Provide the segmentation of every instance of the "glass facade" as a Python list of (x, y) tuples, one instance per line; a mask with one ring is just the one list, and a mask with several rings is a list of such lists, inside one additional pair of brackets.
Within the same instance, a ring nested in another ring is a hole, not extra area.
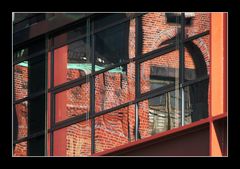
[(137, 140), (147, 138), (153, 135), (186, 125), (208, 117), (210, 54), (209, 44), (210, 38), (209, 32), (210, 18), (210, 13), (175, 13), (150, 12), (146, 13), (97, 13), (79, 20), (79, 23), (74, 24), (71, 29), (62, 30), (18, 49), (14, 50), (14, 113), (14, 125), (13, 156), (87, 156), (133, 142)]

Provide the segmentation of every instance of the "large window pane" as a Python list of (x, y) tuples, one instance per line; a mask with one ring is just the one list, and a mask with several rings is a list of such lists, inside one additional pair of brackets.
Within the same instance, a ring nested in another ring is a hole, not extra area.
[(81, 115), (85, 113), (89, 112), (90, 108), (90, 88), (89, 83), (86, 83), (81, 85), (56, 94), (56, 106), (55, 108), (56, 112), (56, 116), (55, 117), (57, 122), (76, 116)]
[(17, 157), (18, 156), (27, 156), (27, 142), (20, 142), (22, 143), (17, 143), (19, 144), (14, 145), (13, 156)]
[(158, 133), (162, 132), (181, 126), (181, 94), (180, 96), (179, 90), (174, 90), (176, 91), (169, 92), (159, 96), (140, 102), (138, 112), (139, 110), (139, 128), (140, 138), (145, 138)]
[(95, 119), (95, 142), (96, 152), (100, 152), (106, 150), (122, 145), (134, 140), (135, 138), (135, 109), (134, 105), (130, 105), (130, 106), (123, 108), (107, 114), (100, 116)]
[(63, 128), (58, 130), (54, 132), (54, 146), (53, 144), (54, 153), (53, 151), (54, 156), (89, 156), (91, 153), (91, 122), (92, 121), (89, 120), (82, 122)]
[(118, 67), (115, 68), (103, 73), (96, 76), (95, 81), (95, 111), (97, 112), (112, 108), (122, 104), (126, 103), (135, 99), (135, 65), (134, 63), (130, 63), (130, 64)]
[(209, 45), (210, 41), (210, 37), (211, 36), (207, 35), (206, 36), (199, 38), (189, 42), (185, 43), (185, 81), (193, 80), (209, 75), (210, 67), (210, 50)]
[(177, 39), (176, 38), (177, 33), (177, 29), (180, 25), (180, 20), (176, 18), (178, 17), (176, 16), (172, 16), (171, 19), (175, 21), (174, 22), (170, 22), (168, 15), (168, 13), (160, 12), (149, 12), (141, 17), (141, 21), (139, 24), (139, 30), (142, 31), (142, 37), (139, 37), (140, 39), (142, 38), (142, 54), (144, 54), (163, 47), (170, 44), (176, 43)]
[(150, 60), (144, 62), (140, 64), (140, 70), (141, 74), (140, 79), (140, 83), (141, 93), (147, 92), (154, 89), (160, 88), (167, 85), (171, 84), (175, 84), (178, 85), (179, 81), (179, 53), (176, 49), (176, 51), (171, 52), (160, 56)]
[(129, 59), (128, 53), (129, 29), (129, 21), (124, 23), (111, 27), (102, 31), (95, 33), (94, 38), (94, 44), (95, 66), (95, 71), (97, 71), (105, 68), (112, 65), (117, 64)]
[(17, 138), (18, 140), (20, 139), (28, 136), (28, 101), (25, 101), (15, 105), (14, 114), (13, 114), (15, 118), (13, 119), (14, 123), (14, 128), (13, 133), (16, 141)]

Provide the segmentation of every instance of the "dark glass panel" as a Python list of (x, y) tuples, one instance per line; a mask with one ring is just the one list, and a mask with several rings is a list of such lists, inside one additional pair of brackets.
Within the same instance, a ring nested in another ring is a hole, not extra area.
[(33, 58), (29, 59), (28, 63), (29, 69), (28, 68), (29, 78), (29, 94), (32, 94), (37, 92), (42, 91), (45, 89), (45, 81), (46, 83), (45, 74), (45, 55), (43, 54), (41, 55), (39, 55)]
[(112, 13), (114, 14), (101, 13), (101, 15), (96, 16), (94, 19), (94, 29), (97, 30), (101, 29), (114, 23), (116, 23), (128, 17), (127, 13)]
[(128, 48), (129, 48), (128, 44), (129, 38), (129, 21), (122, 24), (112, 27), (109, 28), (97, 33), (95, 33), (94, 38), (94, 44), (95, 66), (95, 71), (97, 71), (106, 68), (106, 67), (120, 63), (129, 59), (128, 52)]
[(28, 156), (44, 156), (45, 141), (44, 136), (40, 136), (40, 137), (33, 138), (28, 141)]
[(41, 94), (43, 95), (34, 98), (30, 100), (29, 101), (29, 112), (28, 117), (29, 135), (31, 135), (37, 132), (44, 131), (45, 127), (45, 94)]

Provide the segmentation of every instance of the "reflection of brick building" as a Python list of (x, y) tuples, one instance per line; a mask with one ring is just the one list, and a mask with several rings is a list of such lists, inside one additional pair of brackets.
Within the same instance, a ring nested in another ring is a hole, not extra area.
[[(26, 66), (24, 65), (17, 65), (15, 68), (15, 77), (14, 75), (15, 81), (15, 97), (19, 99), (26, 97), (28, 92), (27, 88), (28, 82), (28, 70)], [(17, 105), (16, 106), (16, 110), (18, 125), (18, 134), (17, 138), (20, 139), (26, 137), (27, 137), (28, 121), (28, 102), (24, 102)], [(23, 156), (27, 155), (26, 152), (26, 148), (27, 144), (28, 143), (24, 142), (23, 143), (16, 145), (16, 150), (14, 154), (14, 155), (19, 156)]]
[[(128, 64), (126, 69), (121, 68), (117, 70), (112, 70), (96, 76), (95, 81), (95, 112), (97, 113), (131, 101), (135, 99), (135, 61)], [(100, 116), (95, 119), (95, 146), (96, 152), (100, 152), (109, 149), (125, 144), (135, 139), (135, 105), (130, 105), (105, 115)], [(61, 129), (54, 134), (55, 140), (59, 140), (54, 145), (54, 155), (63, 155), (72, 156), (91, 155), (91, 125), (91, 121), (86, 114), (86, 121), (74, 124), (65, 128)], [(168, 23), (165, 14), (152, 12), (144, 15), (142, 19), (142, 40), (143, 44), (142, 49), (143, 54), (163, 47), (173, 39), (177, 40), (177, 25)], [(140, 103), (139, 108), (139, 132), (142, 139), (153, 135), (153, 127), (157, 132), (167, 131), (167, 125), (171, 125), (170, 129), (178, 127), (180, 118), (178, 104), (172, 105), (172, 114), (168, 115), (165, 107), (158, 107), (155, 112), (148, 99)], [(90, 111), (90, 82), (86, 84), (72, 88), (56, 95), (56, 122), (86, 113)], [(140, 81), (141, 92), (143, 93), (152, 90), (152, 78), (154, 70), (160, 70), (164, 69), (168, 73), (173, 70), (172, 78), (176, 81), (179, 73), (179, 52), (176, 50), (160, 56), (142, 63), (140, 69), (141, 74)], [(191, 27), (186, 27), (186, 38), (201, 32), (209, 30), (210, 20), (210, 13), (196, 13), (193, 18)], [(27, 95), (27, 67), (19, 65), (16, 69), (15, 74), (15, 87), (16, 97), (21, 98)], [(19, 104), (16, 108), (19, 128), (18, 133), (18, 137), (22, 137), (26, 136), (27, 130), (27, 103)], [(209, 73), (210, 62), (209, 45), (209, 36), (194, 40), (192, 45), (196, 45), (201, 51)], [(196, 64), (192, 57), (193, 48), (190, 44), (185, 50), (185, 68), (194, 73), (193, 77), (197, 76), (195, 70), (197, 69)], [(135, 20), (130, 20), (129, 33), (129, 49), (128, 47), (129, 58), (135, 58)], [(70, 69), (62, 71), (60, 78), (68, 78), (62, 81), (71, 81), (85, 74), (84, 71), (77, 69)], [(15, 155), (23, 155), (22, 150), (23, 146), (19, 145), (15, 150)], [(157, 118), (150, 114), (151, 111), (160, 114)], [(61, 48), (67, 54), (68, 45)], [(63, 53), (59, 52), (54, 57), (62, 57)], [(62, 63), (67, 64), (67, 55)], [(67, 67), (66, 65), (62, 65), (61, 71)], [(160, 79), (160, 83), (170, 83)], [(169, 119), (175, 119), (170, 122), (166, 120), (169, 115)], [(191, 123), (191, 119), (187, 118), (187, 123)], [(154, 121), (159, 121), (156, 127)], [(167, 99), (171, 99), (168, 97), (164, 95)], [(170, 100), (168, 104), (172, 104)]]
[[(96, 112), (111, 108), (127, 102), (134, 99), (135, 95), (135, 68), (134, 63), (130, 63), (127, 68), (127, 72), (108, 72), (97, 76), (95, 83), (96, 97), (96, 101), (95, 106)], [(135, 138), (134, 133), (134, 115), (135, 113), (133, 105), (108, 114), (100, 117), (95, 122), (96, 145), (100, 142), (104, 142), (108, 140), (106, 143), (99, 143), (99, 145), (104, 145), (104, 147), (100, 146), (95, 147), (97, 152), (111, 148), (127, 143), (129, 139), (133, 140)], [(142, 21), (143, 39), (143, 54), (161, 47), (162, 43), (176, 36), (177, 29), (175, 24), (168, 24), (165, 15), (161, 13), (149, 13), (144, 16)], [(56, 95), (63, 100), (58, 104), (63, 104), (64, 108), (57, 104), (56, 107), (61, 107), (61, 111), (58, 114), (64, 119), (89, 112), (89, 83), (80, 87), (76, 87), (72, 89)], [(90, 123), (85, 122), (67, 127), (66, 136), (66, 143), (67, 147), (66, 152), (67, 155), (82, 155), (73, 153), (78, 152), (78, 146), (83, 155), (89, 155), (90, 149), (91, 130)], [(150, 60), (144, 64), (141, 70), (141, 76), (142, 92), (149, 91), (150, 89), (150, 70), (152, 66), (170, 68), (179, 68), (179, 55), (178, 51), (174, 51), (163, 56)], [(148, 102), (147, 100), (141, 103), (141, 108), (139, 112), (140, 126), (140, 133), (143, 138), (147, 137), (151, 135), (149, 118), (154, 118), (149, 115), (148, 108)], [(27, 75), (27, 67), (17, 68), (20, 72), (15, 76), (22, 80), (16, 81), (16, 89), (20, 84), (24, 90), (16, 90), (16, 97), (23, 98), (27, 91), (26, 87), (23, 86), (27, 84), (27, 78), (21, 78)], [(199, 15), (197, 14), (193, 21), (193, 27), (194, 31), (202, 32), (208, 29), (209, 18), (209, 14)], [(134, 29), (135, 23), (133, 19), (130, 23), (129, 48), (129, 54), (130, 58), (134, 57), (135, 47), (134, 40), (135, 42)], [(69, 81), (81, 76), (80, 71), (79, 70), (69, 69), (67, 72), (67, 80)], [(194, 69), (194, 64), (190, 55), (186, 49), (186, 68)], [(207, 50), (208, 43), (207, 39), (203, 40), (199, 40), (200, 44), (196, 41), (197, 45), (205, 46)], [(25, 133), (27, 130), (27, 122), (22, 122), (22, 120), (19, 120), (19, 130), (25, 125)], [(18, 115), (19, 118), (28, 112), (21, 109), (24, 105), (20, 108), (17, 107), (18, 112), (23, 112)], [(128, 136), (128, 125), (130, 125), (130, 136)], [(208, 64), (209, 59), (208, 54), (205, 59)], [(176, 124), (172, 124), (173, 127), (178, 127), (178, 121)], [(86, 148), (86, 153), (82, 150), (82, 146)], [(62, 97), (66, 97), (64, 102)], [(26, 121), (26, 114), (24, 120)]]

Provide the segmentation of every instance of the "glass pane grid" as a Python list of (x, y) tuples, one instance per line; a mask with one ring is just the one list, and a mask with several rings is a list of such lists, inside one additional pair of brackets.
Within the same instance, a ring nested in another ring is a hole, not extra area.
[[(113, 26), (80, 39), (79, 38), (95, 25), (94, 29), (103, 27), (102, 23), (110, 24), (113, 18), (123, 18), (128, 16), (124, 14), (108, 17), (103, 17), (96, 21), (91, 21), (91, 25), (85, 25), (73, 31), (68, 32), (54, 38), (55, 44), (61, 44), (61, 47), (55, 48), (53, 52), (54, 56), (54, 63), (50, 63), (50, 58), (48, 61), (48, 69), (54, 68), (54, 75), (52, 78), (48, 73), (48, 82), (53, 78), (54, 82), (54, 87), (80, 78), (86, 76), (86, 83), (63, 91), (56, 94), (55, 99), (55, 105), (51, 105), (50, 91), (48, 98), (48, 123), (50, 123), (50, 105), (55, 107), (55, 122), (60, 122), (71, 121), (71, 118), (83, 115), (87, 115), (85, 120), (69, 126), (53, 131), (54, 138), (53, 151), (53, 156), (90, 156), (94, 145), (96, 153), (114, 148), (138, 139), (144, 138), (182, 126), (207, 117), (209, 96), (208, 93), (208, 81), (180, 88), (180, 74), (179, 70), (181, 65), (179, 64), (181, 57), (178, 50), (145, 61), (140, 64), (140, 98), (145, 92), (150, 98), (152, 90), (156, 91), (173, 83), (176, 87), (175, 90), (139, 102), (137, 107), (131, 104), (137, 100), (135, 91), (136, 81), (135, 62), (113, 68), (100, 74), (94, 75), (91, 78), (85, 75), (92, 74), (92, 70), (99, 71), (124, 62), (135, 57), (135, 49), (137, 45), (135, 41), (136, 35), (142, 35), (141, 50), (143, 55), (144, 54), (174, 43), (178, 44), (179, 40), (178, 31), (181, 26), (180, 18), (178, 13), (170, 13), (150, 12), (140, 17), (140, 34), (137, 34), (135, 19)], [(210, 59), (209, 54), (209, 35), (188, 42), (184, 47), (184, 54), (185, 81), (190, 80), (195, 80), (209, 74)], [(185, 13), (185, 24), (186, 38), (209, 29), (209, 14)], [(20, 78), (24, 72), (24, 68), (28, 67), (28, 62), (23, 62), (15, 66), (15, 71), (14, 75), (15, 83), (15, 95), (16, 99), (27, 97), (28, 89), (28, 79)], [(26, 113), (21, 107), (21, 103), (16, 106), (16, 112), (19, 126), (17, 138), (19, 139), (27, 136), (28, 125)], [(93, 128), (89, 116), (90, 113), (98, 113), (111, 109), (115, 110), (95, 118), (95, 123)], [(95, 79), (94, 98), (95, 102), (91, 106), (90, 97), (90, 84), (93, 78)], [(23, 142), (16, 145), (18, 151), (13, 154), (24, 154)], [(126, 103), (130, 104), (124, 108), (114, 109)], [(94, 66), (90, 57), (93, 52), (95, 65)], [(70, 39), (77, 39), (77, 41), (66, 44)], [(95, 134), (94, 139), (92, 139), (92, 129)], [(26, 124), (24, 129), (22, 124), (24, 120)], [(134, 117), (137, 110), (138, 117)], [(50, 51), (47, 58), (51, 57)], [(90, 107), (95, 109), (90, 112)], [(47, 87), (50, 88), (50, 82)], [(49, 128), (53, 127), (48, 124)], [(25, 113), (25, 120), (23, 117)], [(136, 126), (136, 119), (138, 123)]]

